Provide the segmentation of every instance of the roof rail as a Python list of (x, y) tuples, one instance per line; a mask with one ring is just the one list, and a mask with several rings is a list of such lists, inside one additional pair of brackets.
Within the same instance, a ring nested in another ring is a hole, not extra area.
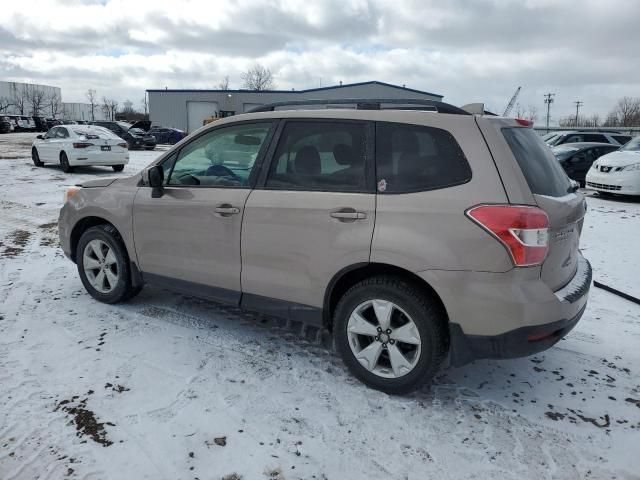
[[(270, 112), (279, 107), (298, 106), (329, 105), (356, 105), (356, 109), (363, 110), (403, 109), (403, 106), (417, 106), (426, 108), (407, 107), (407, 109), (415, 110), (434, 111), (440, 113), (470, 115), (469, 113), (460, 108), (450, 104), (434, 100), (410, 99), (389, 99), (367, 98), (352, 98), (348, 99), (315, 99), (275, 102), (256, 107), (245, 113)], [(397, 105), (397, 107), (389, 107), (386, 105)]]

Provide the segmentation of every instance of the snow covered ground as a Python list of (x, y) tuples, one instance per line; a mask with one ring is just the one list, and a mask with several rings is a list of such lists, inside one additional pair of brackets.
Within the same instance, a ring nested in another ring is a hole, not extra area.
[[(586, 313), (574, 331), (549, 352), (529, 358), (506, 361), (479, 361), (462, 368), (444, 370), (432, 388), (406, 397), (393, 397), (368, 389), (353, 379), (331, 351), (311, 333), (256, 315), (151, 288), (126, 305), (103, 305), (94, 300), (84, 291), (74, 266), (60, 252), (55, 227), (64, 187), (91, 178), (115, 175), (109, 168), (88, 168), (67, 176), (56, 167), (34, 168), (30, 158), (31, 134), (0, 135), (0, 478), (4, 480), (41, 478), (126, 479), (460, 479), (640, 478), (640, 306), (594, 288)], [(595, 279), (640, 297), (640, 201), (590, 197), (582, 244), (595, 269)], [(132, 175), (160, 152), (131, 152), (131, 164), (120, 175)]]

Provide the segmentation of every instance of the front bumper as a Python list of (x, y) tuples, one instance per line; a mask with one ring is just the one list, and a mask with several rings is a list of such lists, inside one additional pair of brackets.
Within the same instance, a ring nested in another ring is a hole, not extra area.
[(601, 192), (630, 195), (640, 195), (640, 171), (625, 171), (606, 173), (596, 172), (592, 169), (587, 173), (586, 180), (586, 187)]
[(450, 343), (450, 365), (460, 366), (477, 359), (515, 358), (531, 355), (550, 348), (562, 338), (577, 324), (585, 310), (592, 278), (592, 270), (589, 262), (580, 255), (576, 272), (571, 281), (561, 289), (553, 293), (540, 278), (538, 269), (534, 279), (534, 270), (516, 269), (510, 274), (498, 274), (497, 278), (485, 273), (466, 280), (466, 285), (460, 285), (459, 279), (456, 280), (455, 296), (451, 297), (447, 288), (439, 290), (438, 285), (431, 283), (441, 297), (449, 315)]

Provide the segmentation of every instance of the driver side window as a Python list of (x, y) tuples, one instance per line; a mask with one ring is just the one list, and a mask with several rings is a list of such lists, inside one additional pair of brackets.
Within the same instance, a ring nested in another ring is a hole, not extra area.
[(249, 179), (257, 158), (271, 127), (271, 121), (252, 124), (241, 124), (213, 130), (197, 138), (182, 148), (171, 172), (167, 184), (175, 186), (200, 186), (242, 188), (249, 185)]

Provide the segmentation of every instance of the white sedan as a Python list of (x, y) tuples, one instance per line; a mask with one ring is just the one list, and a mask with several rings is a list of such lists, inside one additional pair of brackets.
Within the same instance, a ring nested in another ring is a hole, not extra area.
[(35, 166), (41, 166), (45, 163), (59, 163), (65, 173), (70, 173), (75, 166), (112, 166), (113, 170), (117, 172), (123, 170), (125, 165), (129, 162), (129, 153), (126, 142), (106, 128), (90, 125), (60, 125), (52, 128), (44, 135), (38, 135), (32, 145), (32, 158)]
[(615, 194), (640, 195), (640, 136), (634, 138), (617, 151), (602, 156), (595, 162), (587, 173), (586, 178), (586, 186), (597, 191), (602, 194)]

